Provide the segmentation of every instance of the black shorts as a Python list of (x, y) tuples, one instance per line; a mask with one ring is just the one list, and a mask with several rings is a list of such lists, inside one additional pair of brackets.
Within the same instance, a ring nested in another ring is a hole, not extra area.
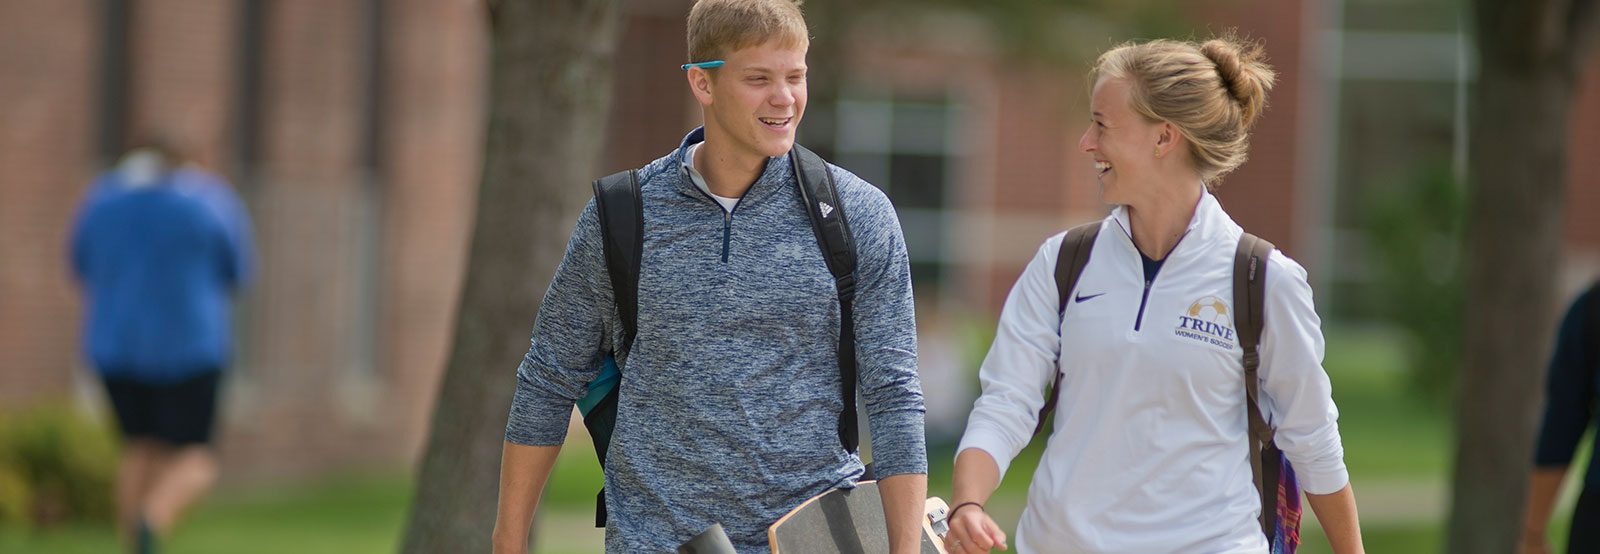
[(104, 382), (123, 435), (128, 438), (154, 439), (172, 445), (207, 444), (211, 442), (221, 371), (209, 371), (185, 380), (170, 384), (155, 385), (118, 378), (106, 378)]

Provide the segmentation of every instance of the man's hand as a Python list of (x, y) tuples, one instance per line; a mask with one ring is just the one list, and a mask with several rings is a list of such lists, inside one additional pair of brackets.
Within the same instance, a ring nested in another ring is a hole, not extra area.
[(927, 490), (927, 478), (925, 474), (897, 474), (880, 479), (877, 483), (884, 507), (889, 537), (890, 551), (895, 554), (915, 554), (919, 552), (922, 538), (922, 522), (926, 515), (924, 510)]
[(997, 524), (984, 510), (980, 504), (966, 503), (956, 507), (949, 522), (950, 529), (944, 538), (946, 550), (951, 554), (969, 554), (987, 553), (994, 548), (1007, 551), (1006, 535)]
[(559, 452), (561, 446), (529, 446), (505, 442), (503, 448), (497, 517), (492, 534), (493, 554), (526, 554), (532, 518), (537, 507), (539, 498)]

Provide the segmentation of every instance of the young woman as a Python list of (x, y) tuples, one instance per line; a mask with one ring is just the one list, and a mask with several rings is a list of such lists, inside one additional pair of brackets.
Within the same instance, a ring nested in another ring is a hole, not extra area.
[[(1063, 374), (1053, 430), (1032, 482), (1015, 540), (1019, 552), (1126, 553), (1265, 553), (1269, 549), (1258, 520), (1260, 504), (1248, 455), (1246, 397), (1242, 357), (1232, 317), (1234, 252), (1242, 231), (1207, 189), (1245, 160), (1250, 126), (1261, 112), (1274, 77), (1258, 46), (1223, 37), (1200, 44), (1163, 40), (1120, 46), (1101, 55), (1093, 71), (1092, 120), (1079, 145), (1095, 161), (1103, 201), (1118, 206), (1102, 223), (1089, 260), (1063, 313), (1053, 276), (1063, 233), (1046, 240), (1007, 297), (994, 343), (980, 371), (982, 389), (957, 452), (948, 549), (960, 554), (1008, 548), (1007, 537), (983, 509), (1011, 460), (1029, 441), (1049, 384)], [(1345, 469), (1329, 380), (1322, 368), (1323, 340), (1303, 268), (1276, 250), (1269, 256), (1259, 375), (1262, 415), (1277, 428), (1276, 441), (1292, 464), (1336, 553), (1362, 553), (1354, 499)], [(1193, 331), (1196, 318), (1206, 320), (1205, 334)]]

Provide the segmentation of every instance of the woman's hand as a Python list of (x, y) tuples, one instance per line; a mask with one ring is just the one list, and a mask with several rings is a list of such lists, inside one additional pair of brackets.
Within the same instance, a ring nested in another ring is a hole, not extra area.
[(1006, 536), (995, 521), (985, 512), (979, 503), (965, 503), (955, 507), (949, 522), (949, 530), (944, 537), (945, 549), (951, 554), (969, 554), (988, 553), (994, 548), (1007, 551)]

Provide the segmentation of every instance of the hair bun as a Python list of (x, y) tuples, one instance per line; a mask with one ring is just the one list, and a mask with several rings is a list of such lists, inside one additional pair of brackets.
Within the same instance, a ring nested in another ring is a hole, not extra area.
[(1264, 50), (1259, 43), (1243, 41), (1231, 35), (1205, 41), (1200, 47), (1201, 53), (1215, 64), (1222, 84), (1232, 98), (1240, 104), (1243, 124), (1248, 128), (1264, 108), (1266, 92), (1273, 86), (1275, 74), (1264, 61)]

